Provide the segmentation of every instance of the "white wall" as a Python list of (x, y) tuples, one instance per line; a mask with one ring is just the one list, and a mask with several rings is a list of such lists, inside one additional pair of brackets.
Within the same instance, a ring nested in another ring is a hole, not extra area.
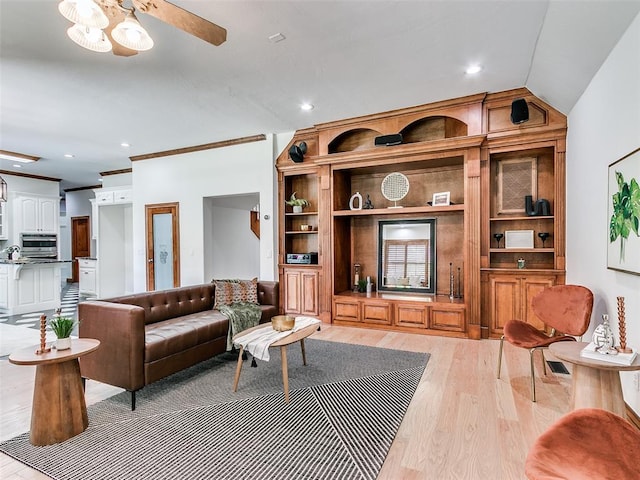
[[(233, 146), (133, 162), (132, 182), (133, 186), (133, 219), (134, 291), (144, 291), (146, 287), (145, 232), (144, 208), (146, 204), (179, 202), (181, 285), (189, 285), (210, 281), (204, 274), (204, 230), (203, 199), (209, 197), (258, 193), (260, 200), (261, 226), (259, 279), (272, 280), (276, 278), (276, 236), (277, 228), (274, 223), (277, 194), (274, 181), (274, 135), (267, 135), (267, 140)], [(268, 220), (263, 219), (268, 214)]]
[[(87, 216), (91, 217), (91, 206), (89, 199), (95, 198), (94, 190), (82, 190), (65, 193), (65, 199), (66, 213), (63, 215), (61, 210), (60, 225), (60, 241), (59, 245), (60, 251), (60, 258), (65, 259), (71, 259), (72, 250), (71, 243), (72, 238), (71, 219), (77, 217)], [(72, 277), (72, 264), (68, 263), (61, 270), (61, 275), (63, 280)], [(95, 257), (95, 241), (90, 240), (91, 255)]]
[(215, 206), (212, 209), (213, 222), (212, 235), (212, 244), (204, 247), (212, 251), (211, 275), (206, 277), (206, 280), (215, 279), (231, 278), (248, 279), (260, 277), (260, 241), (250, 229), (250, 212), (245, 210)]
[[(640, 16), (637, 16), (568, 116), (567, 173), (567, 283), (581, 284), (590, 288), (595, 294), (594, 312), (588, 338), (601, 319), (602, 313), (608, 313), (617, 339), (617, 296), (625, 296), (627, 331), (627, 342), (635, 348), (640, 348), (640, 277), (607, 269), (608, 226), (609, 222), (607, 210), (608, 203), (607, 178), (608, 165), (640, 147)], [(633, 380), (637, 373), (621, 372), (625, 401), (640, 415), (640, 396)]]

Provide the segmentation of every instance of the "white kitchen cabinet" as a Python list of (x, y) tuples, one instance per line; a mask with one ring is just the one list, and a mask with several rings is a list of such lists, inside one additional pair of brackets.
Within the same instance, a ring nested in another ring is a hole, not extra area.
[(0, 309), (10, 315), (14, 315), (53, 309), (60, 307), (61, 303), (61, 268), (65, 262), (61, 262), (7, 263), (0, 265)]
[(132, 188), (117, 188), (115, 189), (100, 189), (94, 190), (96, 194), (96, 204), (100, 205), (123, 204), (132, 202)]
[(79, 266), (79, 293), (82, 295), (95, 296), (97, 293), (97, 259), (82, 258), (78, 258)]
[(0, 309), (7, 309), (9, 304), (9, 266), (5, 265), (0, 265)]
[(59, 197), (54, 197), (17, 195), (14, 203), (15, 225), (16, 235), (23, 233), (58, 233), (59, 217)]

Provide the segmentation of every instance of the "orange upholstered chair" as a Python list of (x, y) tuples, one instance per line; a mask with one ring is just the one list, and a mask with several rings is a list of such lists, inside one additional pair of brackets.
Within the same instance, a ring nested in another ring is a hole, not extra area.
[(532, 310), (539, 319), (552, 329), (551, 336), (529, 324), (520, 320), (510, 320), (504, 325), (499, 352), (497, 378), (500, 378), (503, 345), (505, 339), (514, 346), (529, 349), (530, 355), (532, 401), (536, 401), (533, 352), (540, 350), (542, 358), (544, 372), (546, 376), (546, 368), (543, 350), (553, 343), (561, 341), (575, 341), (575, 336), (580, 337), (585, 333), (589, 326), (593, 304), (593, 294), (588, 288), (577, 285), (557, 285), (546, 288), (533, 297), (531, 304)]
[(551, 426), (535, 441), (528, 454), (525, 464), (525, 473), (530, 480), (623, 480), (640, 479), (640, 431), (622, 418), (608, 411), (588, 408), (576, 410), (561, 418)]

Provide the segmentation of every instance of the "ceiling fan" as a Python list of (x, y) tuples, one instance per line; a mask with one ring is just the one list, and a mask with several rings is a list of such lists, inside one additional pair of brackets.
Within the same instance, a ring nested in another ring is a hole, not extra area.
[(103, 52), (111, 51), (117, 56), (131, 56), (153, 47), (153, 41), (146, 31), (140, 24), (135, 15), (136, 10), (153, 16), (166, 23), (176, 27), (207, 42), (217, 46), (226, 41), (226, 29), (217, 25), (165, 0), (130, 0), (130, 7), (125, 6), (125, 0), (62, 0), (58, 6), (60, 13), (75, 24), (66, 31), (69, 37), (76, 43), (83, 47), (94, 51)]

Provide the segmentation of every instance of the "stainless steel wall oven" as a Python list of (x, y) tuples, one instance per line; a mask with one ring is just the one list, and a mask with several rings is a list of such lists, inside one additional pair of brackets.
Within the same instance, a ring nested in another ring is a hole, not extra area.
[(23, 257), (36, 258), (58, 258), (57, 235), (53, 234), (41, 234), (21, 233), (20, 240), (21, 253)]

